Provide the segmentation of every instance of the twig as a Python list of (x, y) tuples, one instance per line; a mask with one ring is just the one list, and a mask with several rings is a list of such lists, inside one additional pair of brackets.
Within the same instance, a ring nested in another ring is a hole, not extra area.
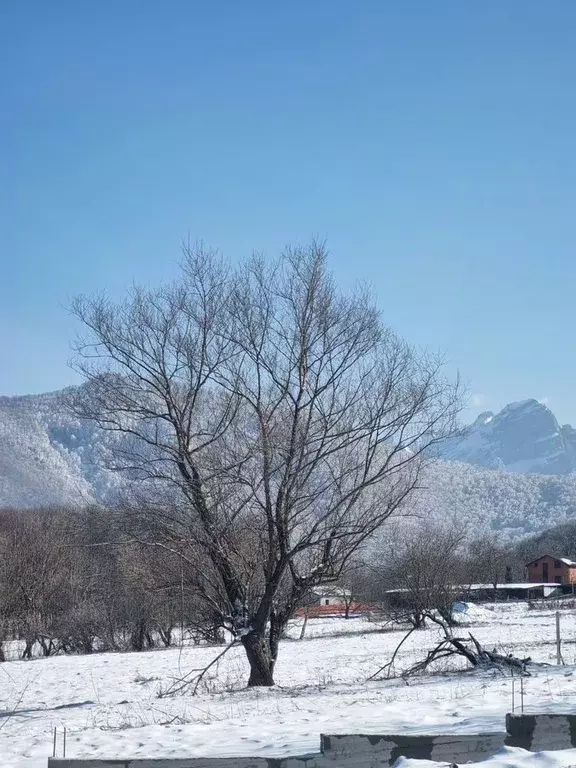
[(159, 698), (177, 695), (189, 687), (193, 685), (192, 695), (196, 695), (199, 685), (209, 670), (233, 647), (239, 643), (235, 638), (231, 643), (212, 660), (208, 665), (203, 668), (197, 668), (192, 670), (182, 678), (176, 679), (173, 685), (165, 691), (158, 694)]
[[(18, 713), (18, 707), (22, 702), (27, 691), (33, 681), (29, 679), (24, 687), (20, 692), (19, 696), (12, 710), (6, 714), (6, 717), (2, 718), (2, 722), (0, 722), (0, 731), (12, 717)], [(10, 677), (7, 671), (6, 674)], [(34, 681), (37, 680), (35, 676)]]
[(415, 631), (416, 627), (412, 627), (405, 635), (396, 647), (391, 659), (388, 663), (384, 665), (368, 678), (368, 681), (375, 679), (380, 673), (387, 669), (389, 672), (393, 665), (397, 655), (401, 647), (411, 634)]

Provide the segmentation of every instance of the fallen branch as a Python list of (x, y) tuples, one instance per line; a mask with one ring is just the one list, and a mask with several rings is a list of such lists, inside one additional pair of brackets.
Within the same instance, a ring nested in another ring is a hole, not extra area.
[(403, 673), (404, 678), (426, 671), (430, 665), (437, 661), (452, 657), (464, 657), (473, 668), (494, 669), (504, 672), (508, 670), (524, 676), (531, 676), (527, 668), (531, 661), (530, 657), (522, 659), (509, 655), (500, 654), (495, 649), (488, 652), (470, 632), (469, 638), (458, 638), (453, 636), (450, 629), (442, 624), (445, 636), (434, 648), (430, 650), (425, 658), (415, 664)]
[(375, 679), (385, 670), (388, 672), (387, 677), (390, 678), (390, 672), (393, 667), (396, 657), (401, 647), (404, 643), (416, 629), (416, 627), (412, 627), (405, 635), (402, 639), (398, 644), (395, 649), (391, 659), (388, 663), (384, 665), (368, 678), (368, 682)]
[[(455, 637), (447, 621), (435, 612), (427, 611), (422, 613), (423, 618), (428, 619), (440, 627), (444, 636), (432, 649), (428, 651), (425, 657), (403, 672), (402, 676), (405, 680), (409, 677), (426, 671), (430, 666), (436, 662), (454, 657), (460, 657), (465, 659), (472, 668), (495, 669), (503, 673), (507, 671), (513, 674), (529, 676), (528, 665), (532, 663), (529, 657), (523, 659), (498, 653), (496, 649), (487, 651), (471, 633), (466, 637)], [(390, 660), (369, 677), (368, 680), (382, 679), (383, 672), (389, 679), (400, 649), (417, 627), (415, 625), (405, 634), (396, 647)]]
[(532, 662), (531, 657), (527, 657), (522, 659), (512, 656), (512, 654), (506, 655), (499, 654), (495, 649), (490, 652), (484, 649), (470, 632), (470, 637), (477, 650), (479, 657), (495, 665), (501, 665), (520, 670), (520, 673), (529, 677), (531, 673), (527, 670), (527, 666)]
[(172, 685), (165, 691), (159, 693), (157, 698), (164, 698), (177, 695), (192, 687), (192, 696), (196, 695), (200, 684), (210, 669), (217, 664), (228, 651), (233, 647), (239, 643), (235, 638), (231, 643), (212, 660), (209, 664), (202, 668), (197, 668), (192, 670), (182, 678), (176, 679)]

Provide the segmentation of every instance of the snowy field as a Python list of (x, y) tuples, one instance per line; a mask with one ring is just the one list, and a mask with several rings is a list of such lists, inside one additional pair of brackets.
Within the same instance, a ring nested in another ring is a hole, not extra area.
[[(470, 732), (503, 730), (505, 713), (511, 709), (511, 679), (487, 674), (438, 674), (405, 682), (401, 680), (365, 681), (388, 660), (403, 634), (361, 619), (321, 619), (308, 622), (306, 640), (291, 639), (282, 643), (274, 690), (245, 690), (247, 668), (241, 649), (233, 649), (219, 664), (199, 695), (159, 698), (158, 694), (191, 669), (206, 665), (221, 648), (187, 648), (133, 653), (51, 658), (0, 663), (0, 765), (4, 768), (44, 768), (52, 749), (53, 727), (67, 728), (67, 756), (105, 758), (219, 756), (237, 755), (276, 756), (318, 751), (320, 733), (369, 732)], [(530, 611), (523, 603), (478, 608), (469, 628), (483, 644), (551, 665), (539, 667), (525, 685), (525, 711), (574, 711), (576, 707), (576, 614), (568, 611), (562, 613), (563, 656), (567, 666), (556, 667), (554, 611)], [(494, 761), (481, 764), (487, 768), (517, 765), (523, 768), (576, 765), (576, 750), (532, 756), (517, 750), (507, 750)], [(422, 657), (439, 636), (436, 629), (414, 632), (398, 654), (397, 666), (399, 671)], [(290, 628), (292, 638), (300, 637), (299, 621)], [(415, 762), (403, 760), (404, 768)]]

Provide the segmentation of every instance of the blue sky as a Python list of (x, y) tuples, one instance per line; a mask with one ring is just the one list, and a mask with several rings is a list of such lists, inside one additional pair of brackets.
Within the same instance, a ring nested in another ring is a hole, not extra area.
[(0, 16), (0, 394), (38, 392), (62, 387), (76, 380), (66, 364), (76, 327), (64, 308), (75, 293), (104, 289), (118, 297), (133, 280), (153, 285), (176, 274), (180, 240), (189, 233), (237, 258), (257, 249), (273, 253), (289, 242), (304, 242), (315, 234), (328, 239), (337, 278), (345, 285), (359, 277), (374, 284), (386, 322), (415, 344), (443, 351), (469, 383), (475, 410), (496, 409), (513, 399), (546, 398), (561, 420), (576, 422), (575, 290), (576, 286), (576, 4), (571, 0), (483, 0), (403, 0), (292, 0), (287, 4), (250, 0), (97, 0), (2, 0)]

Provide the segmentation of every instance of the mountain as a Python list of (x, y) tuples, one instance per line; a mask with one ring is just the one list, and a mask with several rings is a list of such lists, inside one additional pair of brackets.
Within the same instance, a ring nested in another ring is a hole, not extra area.
[(560, 426), (553, 413), (544, 404), (532, 399), (509, 404), (497, 414), (490, 412), (482, 413), (471, 426), (464, 430), (462, 436), (449, 440), (441, 451), (441, 458), (466, 462), (480, 467), (504, 469), (510, 472), (525, 474), (568, 475), (576, 470), (576, 431), (570, 425)]
[(498, 531), (504, 538), (515, 539), (530, 533), (544, 530), (564, 522), (576, 520), (576, 474), (564, 476), (560, 475), (521, 474), (498, 469), (487, 469), (456, 461), (436, 461), (429, 468), (424, 482), (425, 490), (415, 503), (417, 514), (435, 519), (462, 519), (480, 533), (487, 530)]
[[(444, 459), (433, 462), (427, 472), (420, 495), (413, 499), (413, 513), (439, 519), (460, 515), (480, 531), (493, 528), (512, 538), (547, 528), (560, 522), (576, 518), (576, 473), (569, 474), (575, 466), (576, 431), (569, 427), (560, 428), (549, 410), (534, 400), (509, 405), (498, 414), (484, 414), (459, 438), (445, 446)], [(0, 397), (0, 506), (22, 508), (114, 502), (129, 486), (121, 475), (109, 469), (114, 449), (115, 437), (70, 415), (64, 406), (61, 391), (37, 396)], [(538, 470), (547, 474), (532, 474)]]
[(4, 507), (27, 507), (78, 504), (88, 504), (113, 498), (122, 485), (122, 480), (117, 474), (106, 469), (111, 450), (110, 436), (90, 424), (83, 423), (69, 414), (63, 406), (62, 391), (34, 396), (0, 397), (0, 505)]

